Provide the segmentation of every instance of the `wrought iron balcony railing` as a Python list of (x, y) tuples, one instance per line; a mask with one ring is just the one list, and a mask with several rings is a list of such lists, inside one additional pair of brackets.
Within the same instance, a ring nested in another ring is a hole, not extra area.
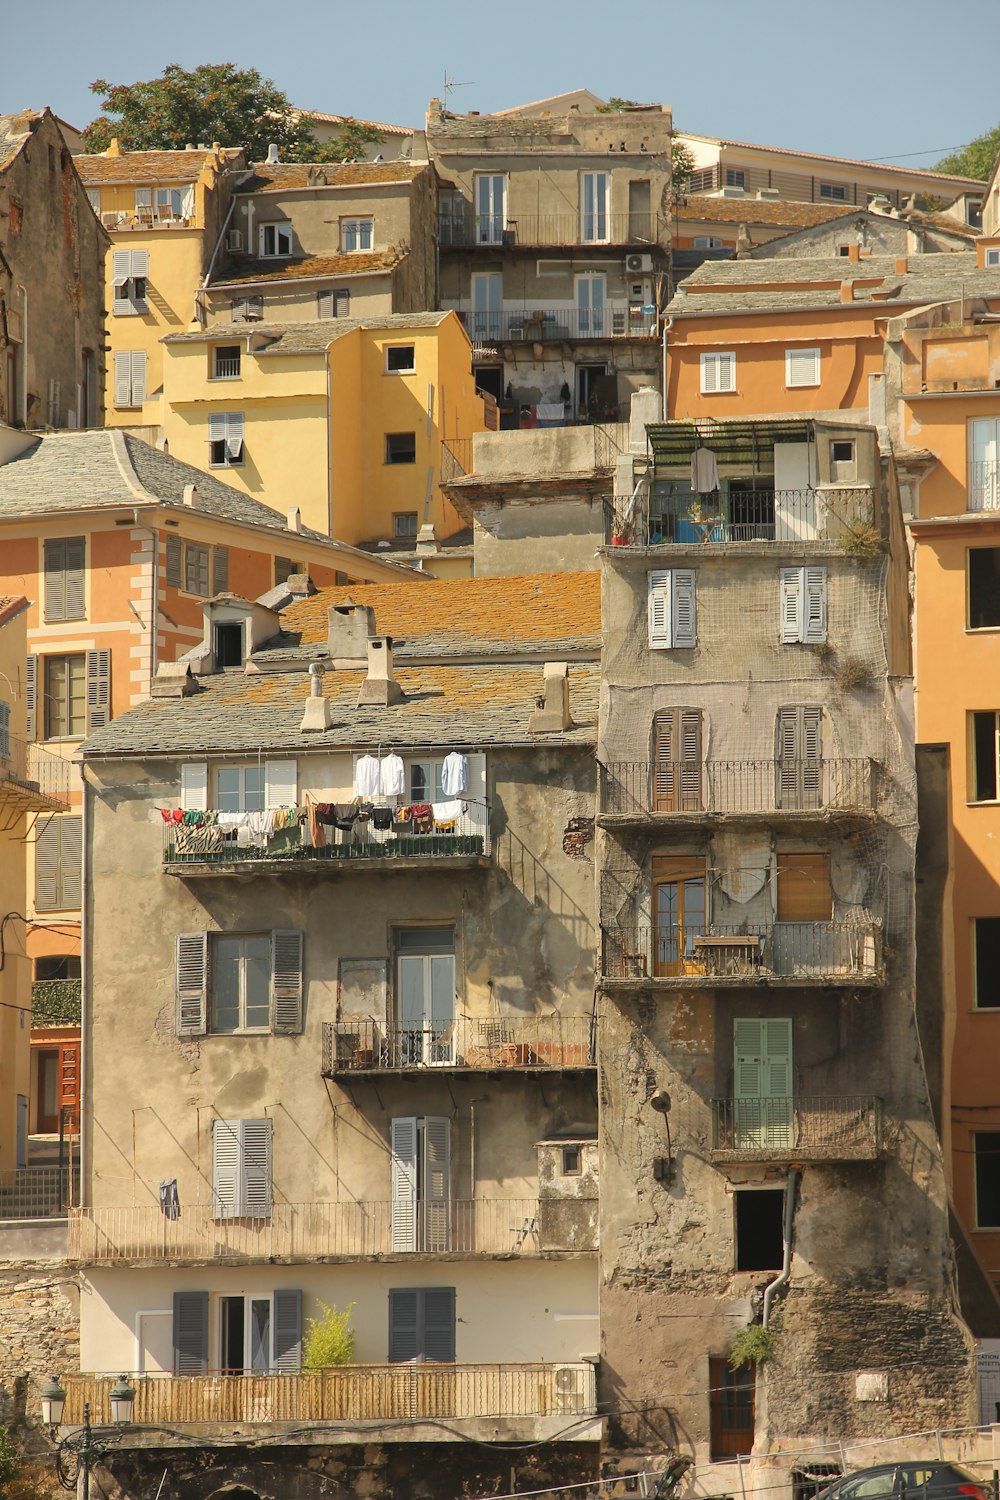
[(993, 462), (974, 462), (969, 464), (968, 491), (968, 510), (973, 511), (1000, 510), (1000, 464)]
[(779, 922), (731, 927), (700, 923), (666, 926), (606, 924), (602, 926), (602, 975), (605, 980), (634, 981), (665, 980), (691, 985), (703, 981), (714, 984), (721, 980), (746, 983), (761, 979), (786, 979), (812, 985), (840, 979), (856, 983), (875, 983), (881, 979), (880, 927), (876, 922), (850, 923), (829, 921)]
[(0, 812), (65, 811), (70, 807), (71, 784), (74, 768), (71, 762), (46, 750), (39, 745), (0, 731)]
[(474, 344), (505, 342), (547, 343), (571, 340), (598, 340), (654, 337), (657, 332), (657, 315), (649, 307), (608, 304), (598, 309), (562, 308), (528, 308), (486, 311), (465, 307), (456, 310)]
[(830, 543), (860, 523), (872, 523), (872, 495), (868, 486), (826, 488), (757, 490), (698, 497), (693, 494), (615, 496), (605, 504), (605, 540), (610, 546), (653, 547), (672, 544), (774, 542), (797, 545), (812, 542)]
[(79, 1194), (78, 1165), (48, 1165), (30, 1166), (24, 1169), (0, 1172), (0, 1220), (30, 1219), (64, 1217)]
[(882, 1099), (872, 1096), (827, 1095), (713, 1100), (713, 1155), (716, 1159), (840, 1161), (875, 1159), (884, 1151)]
[(815, 757), (771, 760), (712, 760), (704, 762), (616, 762), (601, 767), (600, 811), (603, 816), (640, 819), (682, 815), (830, 812), (870, 813), (876, 803), (876, 764), (868, 758), (836, 759)]
[(467, 212), (448, 212), (438, 216), (438, 237), (441, 248), (478, 248), (495, 251), (520, 247), (628, 245), (657, 246), (661, 226), (659, 215), (650, 212), (624, 213), (506, 213), (475, 215), (470, 204)]
[(347, 1072), (405, 1071), (438, 1067), (501, 1072), (530, 1069), (552, 1070), (588, 1068), (594, 1065), (591, 1017), (551, 1015), (530, 1017), (456, 1017), (450, 1022), (411, 1026), (388, 1026), (366, 1019), (323, 1024), (322, 1073), (330, 1076)]

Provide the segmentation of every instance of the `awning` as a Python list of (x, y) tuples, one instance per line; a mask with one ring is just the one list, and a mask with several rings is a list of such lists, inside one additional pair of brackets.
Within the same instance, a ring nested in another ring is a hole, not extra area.
[(776, 444), (812, 442), (815, 437), (815, 424), (811, 419), (770, 419), (715, 421), (711, 419), (679, 420), (648, 424), (646, 431), (656, 468), (671, 468), (688, 464), (693, 451), (701, 445), (714, 451), (718, 464), (746, 466), (753, 472), (773, 469), (773, 452)]

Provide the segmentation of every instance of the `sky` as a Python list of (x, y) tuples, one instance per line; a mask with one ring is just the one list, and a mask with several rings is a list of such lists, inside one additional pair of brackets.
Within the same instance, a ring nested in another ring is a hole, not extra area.
[(34, 0), (23, 44), (0, 55), (0, 114), (46, 105), (80, 128), (100, 111), (90, 86), (97, 79), (123, 84), (156, 77), (169, 62), (187, 68), (224, 61), (258, 69), (300, 107), (401, 124), (422, 126), (428, 101), (449, 81), (448, 106), (457, 112), (505, 108), (575, 88), (672, 106), (675, 129), (829, 154), (926, 167), (1000, 122), (1000, 91), (990, 86), (1000, 48), (1000, 0), (683, 0), (575, 0), (571, 3), (510, 0), (491, 6), (476, 0), (299, 0), (287, 11), (273, 0), (238, 0), (230, 6), (183, 0), (130, 12), (106, 0)]

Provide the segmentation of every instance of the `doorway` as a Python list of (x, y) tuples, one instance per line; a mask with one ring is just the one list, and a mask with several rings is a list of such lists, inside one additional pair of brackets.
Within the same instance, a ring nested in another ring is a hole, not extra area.
[(255, 1373), (267, 1373), (271, 1367), (271, 1301), (269, 1297), (251, 1297), (227, 1295), (220, 1298), (220, 1367), (222, 1372), (230, 1374)]
[(504, 400), (504, 365), (474, 365), (473, 369), (474, 381), (476, 390), (490, 395), (499, 404)]
[(580, 420), (592, 422), (600, 420), (602, 416), (602, 402), (606, 391), (601, 383), (607, 381), (609, 374), (607, 362), (578, 364), (576, 370), (576, 408)]

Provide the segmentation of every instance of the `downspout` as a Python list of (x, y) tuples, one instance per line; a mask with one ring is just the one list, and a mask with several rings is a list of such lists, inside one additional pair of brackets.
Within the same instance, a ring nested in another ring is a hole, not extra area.
[[(90, 789), (85, 766), (81, 766), (82, 799), (81, 816), (81, 837), (83, 853), (83, 865), (81, 885), (81, 1014), (79, 1144), (80, 1189), (79, 1196), (81, 1207), (90, 1175), (86, 1164), (89, 1145), (88, 1115), (89, 1051), (91, 1042), (90, 1027), (91, 966), (89, 960), (89, 904), (90, 881), (87, 868), (89, 860), (88, 839)], [(70, 1181), (70, 1197), (72, 1197), (72, 1175)]]
[(783, 1234), (783, 1261), (780, 1273), (765, 1289), (763, 1298), (762, 1327), (768, 1328), (773, 1298), (789, 1281), (793, 1243), (793, 1228), (796, 1193), (801, 1174), (800, 1168), (792, 1168), (787, 1179), (785, 1191)]
[(328, 534), (333, 539), (333, 493), (332, 470), (332, 419), (331, 342), (326, 348), (326, 426)]
[(146, 531), (152, 539), (152, 577), (150, 630), (151, 634), (149, 686), (150, 694), (157, 667), (158, 599), (158, 560), (159, 536), (155, 529), (139, 520), (138, 507), (133, 507), (133, 524), (135, 528)]
[(18, 282), (18, 289), (21, 293), (23, 302), (22, 353), (21, 384), (21, 416), (23, 429), (27, 430), (28, 403), (28, 295), (26, 287)]
[(672, 315), (664, 320), (662, 336), (662, 420), (666, 421), (668, 417), (668, 394), (667, 389), (668, 367), (668, 333), (674, 320)]

